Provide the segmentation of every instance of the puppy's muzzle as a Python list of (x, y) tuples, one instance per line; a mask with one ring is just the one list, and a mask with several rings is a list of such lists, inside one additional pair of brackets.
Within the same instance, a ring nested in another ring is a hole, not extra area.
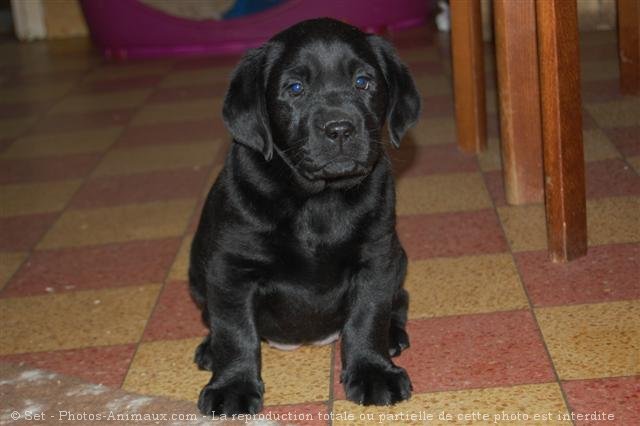
[(347, 177), (351, 177), (365, 175), (371, 170), (367, 165), (346, 157), (341, 156), (332, 160), (314, 173), (315, 177), (323, 179), (335, 179)]

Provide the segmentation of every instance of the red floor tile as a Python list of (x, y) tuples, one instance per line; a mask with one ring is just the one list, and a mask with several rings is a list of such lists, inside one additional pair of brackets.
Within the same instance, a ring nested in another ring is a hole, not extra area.
[(207, 328), (202, 324), (200, 311), (191, 299), (187, 283), (183, 281), (174, 281), (166, 284), (160, 296), (156, 307), (147, 325), (143, 339), (147, 341), (154, 340), (179, 339), (207, 335)]
[(623, 97), (620, 91), (620, 87), (619, 78), (614, 79), (587, 81), (583, 81), (581, 85), (581, 96), (583, 102), (603, 102), (621, 100)]
[(14, 139), (12, 138), (5, 138), (1, 136), (0, 137), (0, 154), (4, 152), (14, 141)]
[(138, 241), (119, 244), (111, 244), (98, 246), (41, 251), (35, 251), (14, 276), (2, 293), (2, 297), (20, 296), (53, 292), (63, 292), (88, 289), (94, 289), (153, 283), (159, 283), (163, 281), (174, 259), (180, 244), (180, 238), (158, 240)]
[(184, 198), (199, 197), (202, 190), (202, 185), (209, 172), (208, 167), (202, 167), (197, 170), (191, 169), (185, 169), (110, 177), (101, 177), (88, 180), (76, 194), (69, 204), (70, 208), (91, 208), (104, 207), (132, 203), (139, 203)]
[(403, 246), (411, 260), (415, 260), (433, 257), (454, 256), (488, 253), (507, 252), (508, 248), (495, 212), (491, 210), (479, 210), (481, 211), (420, 215), (402, 216), (398, 217), (397, 229)]
[(613, 159), (587, 163), (585, 173), (586, 183), (586, 192), (587, 198), (597, 198), (617, 196), (629, 196), (640, 195), (640, 178), (630, 166), (625, 161), (618, 159)]
[(414, 60), (407, 63), (407, 65), (412, 75), (428, 75), (443, 74), (443, 69), (441, 61), (428, 60)]
[[(513, 311), (487, 314), (444, 317), (409, 322), (407, 330), (412, 344), (395, 362), (406, 369), (413, 383), (414, 393), (516, 385), (553, 382), (555, 377), (535, 322), (529, 311)], [(334, 387), (334, 394), (343, 399), (344, 393), (341, 384), (336, 380)], [(335, 377), (339, 377), (340, 360), (337, 358)]]
[[(631, 169), (626, 162), (620, 159), (611, 159), (587, 163), (585, 171), (586, 187), (586, 194), (589, 199), (617, 196), (636, 196), (640, 194), (640, 179), (633, 169)], [(496, 206), (503, 206), (507, 205), (505, 196), (502, 172), (501, 169), (484, 173), (485, 183), (488, 191)]]
[(40, 102), (36, 103), (18, 103), (0, 104), (0, 119), (7, 119), (41, 114), (51, 107), (54, 102)]
[(234, 67), (240, 60), (242, 55), (228, 55), (224, 56), (204, 57), (198, 57), (185, 59), (178, 62), (174, 65), (173, 70), (178, 71), (196, 70), (205, 68), (228, 67)]
[[(616, 62), (618, 61), (618, 50), (615, 41), (613, 43), (589, 44), (588, 48), (580, 49), (580, 57), (581, 61), (601, 61), (605, 62), (609, 61)], [(584, 34), (581, 34), (580, 39), (584, 39)]]
[(496, 207), (504, 206), (507, 205), (506, 200), (506, 196), (504, 190), (504, 186), (503, 179), (502, 170), (492, 170), (494, 171), (484, 172), (484, 181), (487, 188), (488, 192), (494, 203)]
[(157, 103), (179, 101), (205, 99), (211, 99), (215, 97), (223, 97), (225, 94), (229, 83), (226, 81), (220, 81), (220, 82), (204, 85), (182, 87), (176, 88), (159, 88), (145, 101), (148, 103)]
[(202, 213), (204, 205), (206, 201), (206, 197), (202, 197), (198, 202), (194, 210), (194, 213), (188, 226), (187, 230), (187, 234), (194, 234), (198, 227)]
[(409, 176), (416, 176), (439, 173), (475, 172), (479, 170), (478, 164), (475, 156), (470, 155), (466, 155), (460, 152), (455, 144), (448, 144), (420, 147), (420, 146), (405, 144), (398, 150), (388, 151), (391, 159), (395, 175), (404, 177)]
[(435, 39), (440, 39), (443, 43), (447, 43), (437, 31), (434, 26), (420, 26), (408, 29), (403, 29), (400, 31), (391, 30), (383, 33), (384, 37), (389, 39), (397, 49), (433, 46)]
[(49, 214), (21, 215), (12, 217), (0, 218), (0, 250), (5, 251), (21, 251), (30, 250), (40, 239), (58, 217), (58, 213), (51, 213)]
[(186, 143), (190, 141), (204, 141), (211, 140), (217, 137), (229, 138), (228, 137), (221, 119), (208, 119), (204, 120), (191, 121), (175, 123), (167, 123), (128, 127), (120, 137), (116, 143), (117, 147), (128, 146), (148, 145), (161, 144), (177, 144)]
[(576, 413), (588, 414), (595, 412), (601, 412), (614, 415), (614, 420), (605, 422), (589, 421), (576, 421), (576, 425), (610, 424), (623, 426), (640, 424), (640, 376), (609, 378), (589, 380), (568, 381), (561, 383), (572, 411)]
[(105, 79), (92, 81), (85, 83), (78, 88), (78, 92), (93, 92), (97, 93), (104, 92), (110, 92), (122, 90), (129, 90), (149, 88), (155, 87), (165, 76), (155, 73), (154, 74), (130, 77)]
[(434, 118), (446, 116), (453, 116), (454, 112), (453, 96), (448, 94), (446, 95), (437, 95), (429, 96), (426, 94), (422, 101), (422, 117)]
[(640, 298), (640, 244), (620, 244), (590, 247), (586, 256), (564, 264), (550, 263), (547, 251), (524, 252), (514, 254), (523, 281), (533, 305), (540, 306), (591, 303)]
[(640, 126), (629, 126), (631, 127), (610, 128), (604, 129), (604, 131), (613, 143), (623, 155), (627, 157), (640, 155)]
[(43, 181), (71, 179), (84, 177), (90, 173), (100, 159), (100, 155), (88, 154), (79, 154), (60, 157), (50, 157), (15, 159), (0, 159), (0, 184)]
[(490, 112), (487, 116), (487, 137), (495, 138), (499, 138), (500, 134), (500, 123), (499, 118), (497, 114), (490, 114)]
[(75, 70), (51, 71), (44, 73), (39, 73), (31, 74), (22, 70), (18, 69), (9, 71), (9, 70), (5, 73), (6, 79), (0, 83), (0, 87), (14, 88), (22, 86), (24, 87), (43, 84), (59, 84), (72, 82), (80, 80), (85, 74), (85, 70)]
[(122, 126), (126, 125), (136, 112), (136, 108), (121, 108), (121, 109), (75, 113), (74, 114), (68, 113), (51, 114), (44, 117), (35, 127), (31, 133), (68, 132), (66, 131), (88, 130), (116, 126)]
[(328, 414), (328, 409), (325, 404), (317, 403), (313, 404), (308, 404), (286, 405), (264, 407), (260, 414), (261, 416), (264, 415), (267, 420), (273, 419), (276, 424), (303, 426), (324, 426), (331, 423), (323, 417)]
[(0, 361), (19, 363), (24, 363), (39, 369), (50, 370), (62, 374), (81, 378), (93, 383), (114, 387), (119, 387), (124, 379), (136, 349), (135, 345), (112, 346), (88, 348), (69, 350), (0, 356)]

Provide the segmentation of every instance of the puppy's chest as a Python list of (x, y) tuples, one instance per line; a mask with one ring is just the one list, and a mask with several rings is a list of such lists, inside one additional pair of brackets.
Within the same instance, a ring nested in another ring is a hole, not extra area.
[(293, 237), (302, 249), (312, 255), (317, 256), (324, 252), (333, 250), (342, 245), (347, 244), (354, 240), (356, 232), (356, 219), (351, 211), (337, 203), (309, 203), (300, 211), (293, 221), (292, 226)]

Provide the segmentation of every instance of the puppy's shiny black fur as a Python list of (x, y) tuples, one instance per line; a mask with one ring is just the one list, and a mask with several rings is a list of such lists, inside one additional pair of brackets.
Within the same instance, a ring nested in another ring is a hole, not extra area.
[(256, 413), (261, 409), (264, 389), (261, 377), (260, 340), (289, 344), (318, 341), (339, 331), (341, 337), (342, 380), (348, 399), (361, 404), (389, 405), (411, 397), (411, 383), (406, 372), (390, 360), (410, 345), (405, 328), (408, 298), (403, 286), (407, 261), (395, 230), (395, 187), (382, 141), (385, 122), (391, 143), (397, 147), (406, 131), (418, 118), (421, 101), (406, 67), (400, 63), (391, 45), (378, 36), (368, 35), (351, 26), (329, 19), (304, 21), (280, 33), (263, 46), (248, 53), (237, 67), (224, 103), (223, 118), (234, 140), (222, 172), (210, 191), (191, 250), (190, 282), (193, 299), (200, 305), (211, 332), (196, 350), (197, 366), (214, 374), (199, 396), (198, 408), (208, 414)]

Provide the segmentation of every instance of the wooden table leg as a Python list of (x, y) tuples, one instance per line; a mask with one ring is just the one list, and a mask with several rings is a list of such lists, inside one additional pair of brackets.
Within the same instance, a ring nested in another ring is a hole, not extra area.
[(451, 0), (450, 4), (451, 20), (452, 57), (456, 123), (458, 143), (461, 150), (468, 153), (478, 153), (486, 148), (486, 113), (484, 64), (480, 0)]
[(621, 92), (625, 94), (640, 95), (640, 2), (637, 0), (617, 0), (618, 20), (618, 46), (619, 50), (620, 84)]
[(534, 0), (494, 0), (494, 20), (499, 98), (503, 173), (506, 199), (509, 204), (523, 204), (544, 201), (543, 181), (541, 118), (538, 67), (538, 56), (536, 36), (536, 12)]
[(550, 256), (553, 261), (568, 261), (587, 254), (587, 243), (585, 181), (581, 120), (581, 99), (580, 95), (577, 9), (575, 0), (545, 0), (536, 2), (538, 44), (543, 133), (543, 144), (548, 245)]

